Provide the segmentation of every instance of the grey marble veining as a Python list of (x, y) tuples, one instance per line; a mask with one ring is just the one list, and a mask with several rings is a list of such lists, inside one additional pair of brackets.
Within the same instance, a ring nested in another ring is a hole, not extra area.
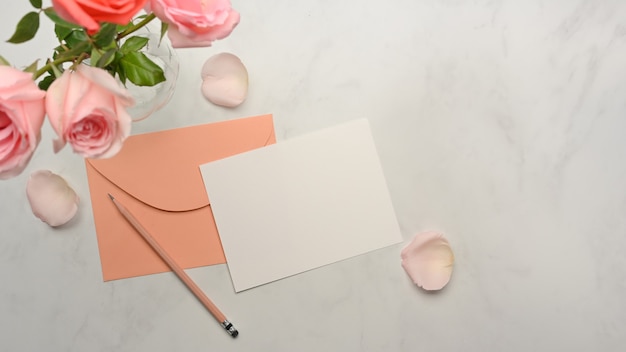
[[(25, 173), (0, 185), (0, 351), (17, 351), (622, 351), (626, 346), (626, 150), (626, 3), (618, 0), (491, 0), (297, 1), (274, 0), (260, 2), (232, 0), (243, 19), (231, 36), (209, 48), (179, 50), (181, 70), (172, 102), (151, 117), (133, 125), (133, 134), (273, 112), (278, 141), (360, 117), (369, 118), (404, 239), (429, 228), (446, 232), (457, 260), (451, 283), (441, 292), (427, 295), (412, 284), (399, 265), (399, 244), (235, 295), (225, 265), (192, 269), (187, 271), (240, 329), (240, 338), (231, 340), (171, 273), (103, 283), (83, 161), (68, 150), (52, 154), (53, 131), (46, 123), (41, 143)], [(78, 217), (59, 229), (51, 229), (33, 217), (23, 190), (31, 171), (46, 168), (64, 176), (82, 198)], [(200, 66), (209, 56), (226, 50), (240, 57), (250, 72), (250, 94), (243, 106), (230, 110), (208, 104), (200, 94)], [(52, 49), (53, 37), (45, 23), (34, 42), (18, 46), (0, 42), (0, 54), (18, 66), (26, 66)], [(19, 16), (28, 11), (28, 1), (5, 3), (0, 30), (8, 38)]]

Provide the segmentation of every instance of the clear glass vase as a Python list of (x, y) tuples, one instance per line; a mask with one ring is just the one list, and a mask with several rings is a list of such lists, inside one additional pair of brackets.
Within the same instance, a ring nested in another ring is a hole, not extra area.
[(160, 29), (152, 24), (149, 24), (128, 37), (136, 36), (140, 36), (148, 38), (149, 42), (141, 51), (163, 69), (166, 80), (152, 87), (138, 86), (129, 81), (126, 82), (126, 87), (135, 99), (135, 105), (127, 110), (134, 121), (139, 121), (144, 119), (167, 104), (173, 95), (179, 71), (179, 59), (177, 54), (167, 36), (161, 38), (160, 33)]

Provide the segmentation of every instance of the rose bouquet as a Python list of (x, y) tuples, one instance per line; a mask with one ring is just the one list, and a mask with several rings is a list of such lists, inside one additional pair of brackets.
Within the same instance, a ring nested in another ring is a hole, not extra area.
[(147, 38), (135, 35), (137, 30), (154, 20), (161, 23), (160, 37), (167, 35), (174, 48), (204, 47), (229, 35), (239, 21), (239, 14), (231, 9), (230, 0), (52, 0), (51, 6), (44, 7), (41, 0), (29, 0), (34, 9), (19, 20), (15, 31), (8, 41), (17, 44), (28, 41), (36, 35), (41, 19), (46, 18), (54, 22), (54, 31), (58, 41), (50, 57), (40, 64), (39, 59), (23, 69), (14, 68), (5, 57), (0, 56), (0, 179), (10, 178), (21, 173), (28, 163), (40, 140), (40, 131), (46, 117), (58, 137), (54, 142), (53, 148), (56, 153), (67, 144), (81, 157), (98, 158), (110, 157), (119, 151), (130, 132), (131, 119), (126, 109), (135, 102), (125, 85), (129, 81), (138, 86), (153, 86), (165, 81), (163, 69), (140, 51), (149, 43)]

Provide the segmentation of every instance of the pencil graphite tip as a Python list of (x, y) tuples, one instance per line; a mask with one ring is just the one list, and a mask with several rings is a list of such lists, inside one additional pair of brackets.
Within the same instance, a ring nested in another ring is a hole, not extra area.
[(109, 198), (112, 200), (116, 199), (110, 194), (108, 194)]

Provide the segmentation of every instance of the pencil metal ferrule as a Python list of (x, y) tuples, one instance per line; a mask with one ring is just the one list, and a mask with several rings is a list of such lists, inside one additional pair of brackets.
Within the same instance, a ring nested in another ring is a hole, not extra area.
[(230, 335), (234, 338), (238, 336), (239, 333), (238, 332), (232, 324), (228, 320), (224, 320), (221, 324), (222, 326), (228, 333)]

